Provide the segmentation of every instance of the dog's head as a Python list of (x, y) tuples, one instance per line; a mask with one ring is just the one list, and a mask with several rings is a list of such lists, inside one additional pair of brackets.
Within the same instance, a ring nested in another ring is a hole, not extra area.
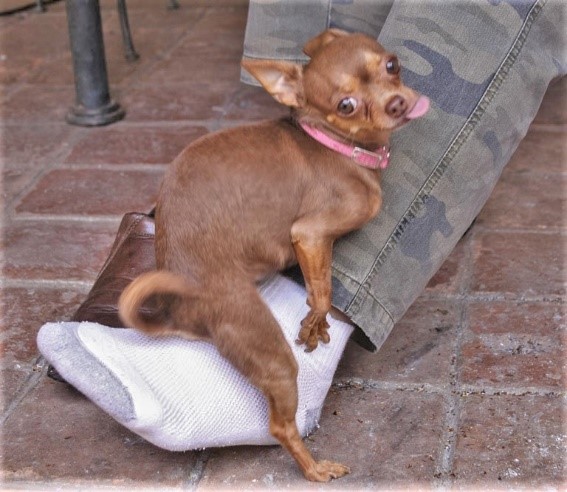
[(400, 63), (395, 55), (386, 51), (376, 40), (363, 34), (352, 34), (336, 29), (329, 29), (307, 42), (303, 50), (311, 59), (305, 66), (291, 62), (263, 60), (244, 60), (242, 64), (279, 103), (295, 108), (296, 118), (309, 124), (320, 126), (348, 140), (365, 144), (386, 144), (391, 132), (409, 121), (425, 114), (429, 108), (429, 100), (403, 84), (400, 77)]

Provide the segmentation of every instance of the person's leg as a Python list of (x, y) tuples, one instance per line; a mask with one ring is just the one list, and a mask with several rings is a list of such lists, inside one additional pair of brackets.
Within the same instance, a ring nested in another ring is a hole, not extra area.
[(357, 233), (337, 242), (334, 254), (334, 304), (360, 326), (376, 347), (380, 347), (396, 323), (421, 292), (482, 208), (510, 157), (527, 131), (551, 79), (566, 72), (567, 64), (564, 31), (566, 10), (561, 1), (493, 1), (417, 2), (413, 0), (396, 0), (378, 39), (386, 48), (398, 54), (402, 63), (402, 78), (406, 84), (430, 98), (433, 106), (425, 117), (406, 126), (393, 135), (391, 163), (383, 175), (383, 208), (376, 219)]
[[(352, 32), (361, 32), (377, 38), (383, 26), (394, 0), (357, 0), (353, 1), (321, 0), (266, 2), (262, 0), (250, 0), (243, 51), (243, 59), (259, 59), (282, 60), (294, 62), (308, 62), (308, 57), (302, 52), (305, 43), (329, 27), (342, 29)], [(247, 84), (259, 86), (258, 81), (242, 69), (241, 80)]]
[[(304, 44), (319, 33), (329, 27), (329, 18), (331, 6), (331, 0), (312, 0), (308, 2), (285, 1), (267, 2), (260, 0), (250, 0), (243, 51), (243, 59), (260, 59), (283, 60), (295, 62), (306, 62), (309, 58), (301, 51)], [(244, 70), (241, 70), (241, 80), (247, 84), (259, 86), (259, 82)]]
[[(428, 115), (395, 133), (393, 138), (391, 164), (383, 175), (383, 208), (376, 219), (360, 231), (338, 241), (334, 252), (333, 304), (361, 328), (375, 350), (380, 347), (394, 326), (421, 292), (482, 208), (510, 157), (527, 131), (550, 81), (555, 77), (566, 73), (565, 8), (560, 0), (543, 1), (527, 0), (481, 2), (477, 0), (441, 3), (434, 1), (397, 0), (393, 3), (387, 0), (351, 2), (318, 0), (317, 7), (328, 13), (330, 26), (379, 34), (378, 39), (386, 48), (398, 54), (403, 65), (402, 78), (407, 85), (430, 97), (433, 103)], [(277, 20), (283, 5), (258, 1), (252, 19), (260, 21), (247, 26), (244, 57), (302, 60), (301, 42), (321, 28), (320, 23), (307, 22), (296, 13), (301, 35), (277, 25)], [(244, 72), (241, 80), (250, 82)]]

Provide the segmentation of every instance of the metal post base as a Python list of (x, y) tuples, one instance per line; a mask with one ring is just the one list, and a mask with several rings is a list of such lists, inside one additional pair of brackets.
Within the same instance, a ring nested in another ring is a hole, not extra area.
[(96, 126), (109, 124), (122, 118), (125, 113), (115, 101), (110, 98), (99, 4), (99, 0), (66, 0), (66, 6), (70, 45), (73, 63), (76, 95), (75, 104), (66, 118), (68, 123), (81, 126)]
[(118, 103), (110, 100), (110, 102), (104, 106), (93, 109), (88, 109), (81, 105), (77, 105), (71, 108), (66, 116), (67, 123), (80, 126), (102, 126), (110, 124), (123, 118), (125, 114), (125, 112)]

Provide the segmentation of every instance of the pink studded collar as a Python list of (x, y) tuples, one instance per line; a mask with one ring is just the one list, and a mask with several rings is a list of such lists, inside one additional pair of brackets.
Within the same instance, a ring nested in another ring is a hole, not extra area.
[(372, 169), (385, 169), (389, 162), (390, 151), (388, 146), (384, 146), (380, 147), (374, 151), (370, 151), (356, 146), (345, 144), (336, 140), (319, 130), (305, 123), (299, 122), (306, 133), (323, 145), (343, 155), (349, 157), (361, 166)]

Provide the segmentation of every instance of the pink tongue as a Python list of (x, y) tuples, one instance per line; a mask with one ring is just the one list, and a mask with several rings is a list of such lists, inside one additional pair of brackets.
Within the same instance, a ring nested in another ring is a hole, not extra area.
[(407, 119), (415, 119), (420, 117), (424, 115), (428, 111), (430, 106), (430, 102), (428, 98), (424, 96), (420, 96), (416, 103), (409, 113), (406, 116)]

